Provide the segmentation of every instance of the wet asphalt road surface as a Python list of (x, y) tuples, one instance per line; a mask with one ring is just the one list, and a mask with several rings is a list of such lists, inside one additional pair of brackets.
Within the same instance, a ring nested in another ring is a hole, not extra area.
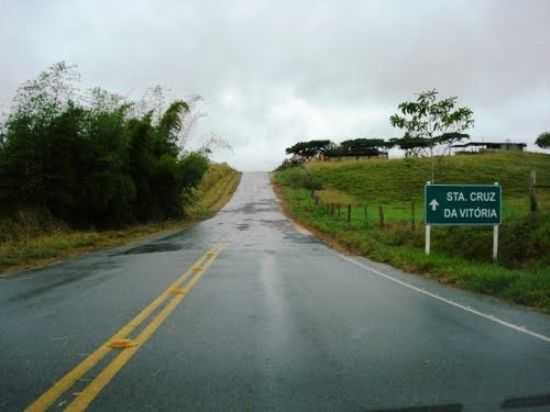
[[(550, 410), (550, 317), (488, 298), (457, 290), (361, 258), (341, 256), (295, 226), (281, 214), (266, 173), (245, 174), (233, 199), (218, 215), (186, 232), (69, 260), (61, 264), (0, 281), (0, 411), (22, 411), (98, 348), (106, 345), (112, 335), (145, 308), (207, 251), (220, 244), (223, 249), (184, 299), (90, 403), (89, 411), (221, 410), (256, 411), (399, 411), (414, 407), (442, 407), (415, 411), (496, 411), (500, 410), (537, 411)], [(126, 348), (113, 350), (52, 403), (50, 410), (63, 410)]]

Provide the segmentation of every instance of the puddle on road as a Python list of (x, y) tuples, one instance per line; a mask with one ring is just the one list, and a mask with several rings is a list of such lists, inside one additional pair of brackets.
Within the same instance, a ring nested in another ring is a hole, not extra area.
[(272, 220), (268, 219), (260, 219), (259, 222), (264, 225), (273, 227), (281, 229), (288, 229), (292, 227), (290, 223), (287, 219), (276, 219)]
[(143, 245), (133, 248), (121, 253), (121, 255), (146, 254), (150, 253), (167, 252), (171, 252), (181, 250), (182, 246), (179, 244), (173, 243), (169, 243), (163, 242), (165, 243), (156, 243)]
[(253, 202), (247, 203), (243, 206), (235, 209), (222, 210), (223, 213), (237, 213), (250, 214), (254, 214), (262, 212), (274, 212), (278, 211), (278, 207), (273, 202), (261, 201), (259, 202)]
[(284, 239), (287, 240), (291, 241), (295, 243), (304, 244), (322, 244), (322, 242), (318, 239), (313, 236), (309, 235), (305, 235), (298, 233), (287, 233), (284, 235)]

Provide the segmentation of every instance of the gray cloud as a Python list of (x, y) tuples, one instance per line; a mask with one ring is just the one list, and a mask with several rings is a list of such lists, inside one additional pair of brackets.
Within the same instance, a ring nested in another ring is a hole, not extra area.
[(201, 94), (204, 98), (203, 108), (208, 114), (194, 130), (194, 142), (198, 145), (202, 136), (212, 132), (227, 138), (234, 147), (234, 153), (221, 152), (214, 154), (217, 160), (227, 160), (244, 170), (273, 168), (282, 158), (285, 147), (300, 139), (317, 137), (394, 136), (399, 133), (389, 125), (388, 118), (400, 101), (423, 89), (437, 87), (443, 95), (457, 95), (462, 103), (474, 108), (476, 123), (473, 136), (517, 139), (531, 143), (539, 132), (550, 129), (550, 2), (545, 0), (425, 1), (265, 1), (109, 1), (0, 1), (0, 30), (2, 61), (0, 68), (0, 102), (8, 103), (19, 83), (34, 76), (51, 63), (62, 60), (78, 64), (86, 85), (98, 85), (125, 95), (139, 97), (148, 86), (160, 84), (170, 89), (174, 95)]

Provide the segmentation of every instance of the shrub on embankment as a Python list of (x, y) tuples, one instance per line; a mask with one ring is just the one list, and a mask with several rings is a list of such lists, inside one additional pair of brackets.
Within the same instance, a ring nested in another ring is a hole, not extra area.
[(187, 217), (183, 219), (170, 219), (155, 223), (131, 225), (123, 228), (103, 230), (75, 230), (43, 209), (20, 209), (9, 217), (0, 218), (0, 278), (2, 272), (42, 266), (56, 260), (69, 256), (74, 256), (103, 247), (112, 247), (166, 231), (183, 230), (198, 220), (213, 215), (230, 199), (240, 180), (240, 173), (225, 164), (210, 163), (208, 171), (203, 177), (198, 187), (193, 193), (193, 205), (186, 211)]
[[(148, 91), (142, 101), (134, 102), (98, 88), (79, 93), (76, 86), (78, 75), (72, 66), (58, 63), (20, 87), (14, 99), (11, 111), (0, 125), (0, 271), (39, 266), (56, 259), (103, 247), (119, 245), (138, 238), (168, 230), (180, 230), (200, 218), (212, 214), (229, 199), (238, 182), (239, 173), (228, 166), (211, 163), (206, 155), (217, 142), (207, 141), (199, 152), (191, 152), (184, 149), (188, 128), (196, 117), (191, 103), (179, 99), (165, 105), (163, 91), (157, 87)], [(201, 206), (202, 215), (192, 214), (194, 204)]]
[(4, 207), (3, 214), (8, 216), (22, 209), (44, 210), (55, 218), (77, 227), (110, 227), (182, 217), (187, 196), (199, 183), (208, 166), (208, 160), (202, 153), (184, 152), (181, 138), (184, 127), (184, 119), (191, 106), (183, 100), (176, 100), (166, 106), (158, 104), (148, 108), (146, 103), (139, 105), (100, 89), (92, 89), (86, 96), (76, 93), (74, 81), (78, 76), (73, 67), (60, 63), (51, 67), (36, 79), (22, 84), (15, 97), (12, 110), (0, 128), (0, 175), (4, 183), (0, 186)]
[(203, 177), (199, 185), (193, 193), (194, 200), (186, 210), (186, 214), (194, 218), (206, 218), (212, 215), (220, 209), (228, 202), (239, 185), (241, 174), (226, 163), (210, 164), (207, 172)]

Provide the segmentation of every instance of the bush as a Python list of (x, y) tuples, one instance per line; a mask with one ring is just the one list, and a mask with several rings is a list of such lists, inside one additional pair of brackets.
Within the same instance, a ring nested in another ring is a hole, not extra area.
[(48, 210), (42, 209), (21, 209), (8, 216), (4, 216), (0, 221), (0, 243), (12, 241), (27, 240), (34, 238), (45, 232), (54, 232), (66, 230), (66, 225), (62, 222), (52, 217)]
[(293, 158), (289, 159), (285, 159), (282, 163), (276, 170), (277, 171), (281, 171), (289, 168), (298, 167), (302, 167), (304, 163), (304, 160), (300, 158)]
[(541, 148), (547, 149), (550, 148), (550, 132), (542, 132), (537, 138), (535, 142), (535, 144)]
[(197, 186), (208, 167), (208, 160), (199, 153), (184, 153), (178, 145), (178, 137), (183, 125), (183, 118), (190, 108), (186, 102), (177, 99), (164, 111), (156, 109), (141, 115), (131, 112), (134, 105), (99, 89), (93, 89), (91, 101), (76, 98), (71, 92), (75, 68), (59, 63), (40, 75), (37, 79), (26, 83), (19, 89), (14, 101), (14, 109), (0, 129), (2, 136), (0, 140), (0, 169), (15, 183), (9, 188), (8, 199), (14, 204), (39, 209), (47, 209), (53, 216), (74, 225), (85, 226), (118, 226), (130, 223), (181, 217), (183, 213), (183, 200), (190, 201), (185, 194)]
[(500, 231), (499, 248), (500, 260), (508, 265), (514, 265), (527, 260), (530, 248), (530, 239), (531, 233), (535, 228), (526, 221), (524, 220), (519, 220), (503, 225)]
[(275, 176), (276, 181), (281, 184), (288, 186), (295, 189), (320, 190), (322, 189), (322, 185), (320, 179), (315, 176), (311, 175), (305, 168), (301, 167), (294, 167), (285, 169), (281, 172), (277, 173)]
[(485, 227), (469, 227), (456, 226), (445, 228), (437, 228), (434, 232), (434, 244), (440, 250), (445, 251), (451, 255), (457, 255), (472, 260), (488, 261), (491, 259), (492, 241), (492, 232), (491, 228)]

